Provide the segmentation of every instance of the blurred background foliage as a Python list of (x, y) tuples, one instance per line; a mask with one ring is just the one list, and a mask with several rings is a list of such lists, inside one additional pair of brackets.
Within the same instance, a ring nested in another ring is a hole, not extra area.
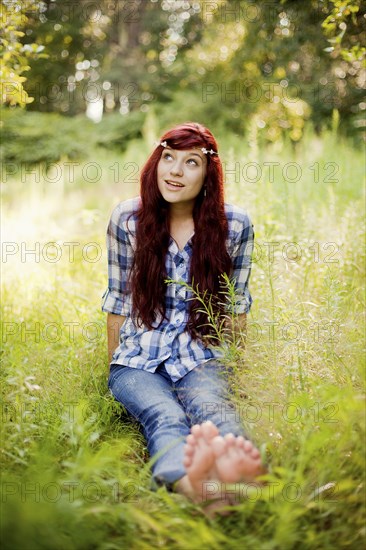
[(359, 0), (270, 0), (260, 1), (236, 0), (134, 0), (68, 1), (2, 0), (2, 128), (3, 136), (2, 157), (7, 162), (26, 162), (55, 161), (63, 157), (77, 157), (94, 144), (124, 150), (129, 139), (141, 137), (146, 127), (154, 120), (157, 133), (169, 125), (188, 119), (200, 120), (216, 132), (229, 132), (245, 138), (254, 128), (259, 141), (275, 143), (285, 137), (295, 144), (302, 140), (307, 124), (319, 133), (337, 118), (340, 132), (354, 137), (356, 143), (362, 138), (366, 103), (363, 97), (365, 74), (365, 5)]

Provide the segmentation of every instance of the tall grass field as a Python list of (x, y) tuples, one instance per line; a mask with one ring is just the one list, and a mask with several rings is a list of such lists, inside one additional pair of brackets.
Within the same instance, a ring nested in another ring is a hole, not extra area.
[(250, 283), (253, 305), (249, 315), (245, 350), (228, 350), (227, 362), (232, 365), (233, 409), (221, 412), (239, 417), (269, 466), (264, 487), (243, 486), (230, 515), (207, 517), (201, 505), (195, 505), (182, 496), (150, 485), (149, 458), (142, 433), (107, 391), (106, 317), (100, 310), (101, 297), (108, 283), (105, 233), (111, 211), (118, 202), (138, 194), (138, 171), (152, 146), (143, 141), (132, 141), (122, 155), (95, 148), (81, 162), (64, 160), (47, 168), (19, 166), (3, 178), (2, 203), (2, 466), (1, 526), (3, 550), (149, 550), (156, 548), (197, 550), (246, 549), (264, 550), (362, 548), (365, 536), (364, 313), (364, 270), (365, 266), (363, 152), (332, 132), (317, 136), (310, 131), (296, 150), (287, 143), (271, 148), (258, 145), (255, 135), (246, 141), (230, 135), (218, 137), (226, 182), (226, 200), (245, 208), (253, 221), (256, 239)]

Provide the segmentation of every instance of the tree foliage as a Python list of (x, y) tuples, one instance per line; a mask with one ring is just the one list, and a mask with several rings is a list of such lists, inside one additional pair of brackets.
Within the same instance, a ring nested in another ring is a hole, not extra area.
[[(5, 82), (20, 84), (17, 90), (21, 94), (3, 95), (4, 102), (23, 105), (35, 99), (28, 109), (72, 115), (84, 112), (87, 105), (102, 101), (104, 112), (118, 112), (125, 116), (134, 111), (146, 113), (153, 107), (161, 120), (170, 120), (173, 113), (180, 118), (199, 118), (209, 124), (219, 121), (232, 130), (242, 133), (253, 123), (266, 140), (275, 141), (285, 133), (295, 142), (301, 139), (307, 119), (319, 130), (331, 117), (333, 111), (337, 109), (347, 131), (362, 124), (365, 49), (362, 45), (365, 37), (365, 8), (360, 0), (311, 0), (305, 3), (298, 0), (113, 0), (66, 2), (47, 0), (43, 2), (4, 2), (7, 23), (3, 45), (6, 55)], [(22, 74), (27, 70), (27, 81)]]
[(343, 60), (352, 63), (353, 61), (355, 69), (365, 68), (364, 62), (366, 50), (365, 45), (365, 32), (366, 28), (365, 11), (363, 8), (362, 0), (329, 0), (328, 4), (329, 8), (329, 14), (323, 22), (322, 25), (326, 37), (331, 45), (328, 50), (336, 55), (340, 55)]
[(27, 80), (23, 73), (30, 70), (30, 61), (36, 59), (45, 58), (47, 54), (41, 53), (44, 49), (44, 45), (33, 42), (28, 42), (24, 43), (22, 40), (25, 36), (24, 28), (28, 25), (29, 21), (27, 13), (31, 12), (38, 15), (44, 8), (43, 3), (32, 0), (24, 0), (21, 2), (9, 0), (2, 0), (1, 5), (0, 19), (1, 25), (0, 35), (1, 72), (2, 87), (1, 94), (1, 103), (24, 106), (32, 102), (34, 98), (30, 97), (24, 87), (24, 82)]

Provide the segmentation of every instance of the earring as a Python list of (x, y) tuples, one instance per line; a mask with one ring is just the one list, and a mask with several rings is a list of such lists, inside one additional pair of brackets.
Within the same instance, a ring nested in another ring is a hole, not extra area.
[(206, 196), (206, 186), (204, 186), (204, 194), (203, 194), (205, 198)]

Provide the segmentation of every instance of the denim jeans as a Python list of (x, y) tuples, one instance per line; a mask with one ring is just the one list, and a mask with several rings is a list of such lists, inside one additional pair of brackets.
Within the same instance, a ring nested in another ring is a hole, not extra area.
[(148, 451), (152, 459), (152, 471), (153, 479), (158, 485), (163, 484), (170, 486), (186, 474), (183, 461), (185, 438), (190, 432), (190, 426), (210, 420), (216, 425), (221, 435), (232, 433), (236, 435), (245, 435), (233, 405), (230, 401), (229, 387), (224, 377), (224, 368), (213, 359), (200, 366), (195, 368), (178, 381), (173, 384), (162, 363), (154, 373), (138, 369), (112, 364), (109, 379), (109, 387), (112, 394), (141, 425), (147, 442)]

